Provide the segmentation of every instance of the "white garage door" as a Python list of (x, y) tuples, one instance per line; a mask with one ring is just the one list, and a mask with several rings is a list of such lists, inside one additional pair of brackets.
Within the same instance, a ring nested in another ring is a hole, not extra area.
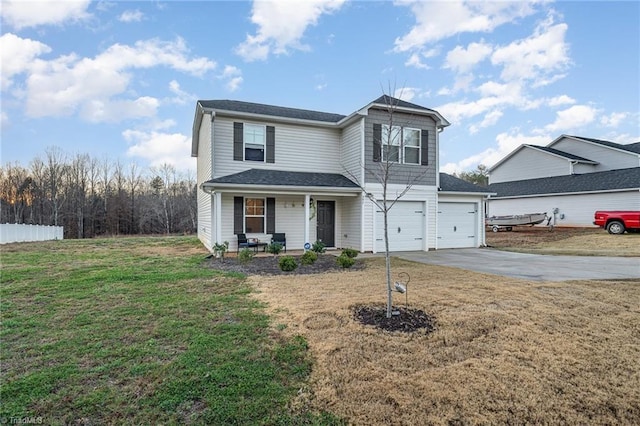
[(477, 247), (477, 212), (475, 203), (452, 203), (440, 202), (438, 205), (438, 248), (460, 248)]
[[(390, 251), (404, 251), (423, 250), (424, 238), (424, 202), (399, 201), (389, 210), (388, 217), (388, 224), (389, 246)], [(385, 248), (384, 237), (384, 216), (381, 211), (377, 211), (376, 216), (376, 251), (380, 252), (384, 252)]]

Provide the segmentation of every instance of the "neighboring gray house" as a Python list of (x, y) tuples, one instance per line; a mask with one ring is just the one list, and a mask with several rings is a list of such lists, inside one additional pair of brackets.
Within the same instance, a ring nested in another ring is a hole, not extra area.
[(489, 169), (489, 190), (495, 193), (488, 201), (487, 212), (488, 216), (544, 212), (554, 217), (553, 224), (563, 226), (592, 226), (594, 211), (599, 210), (640, 210), (640, 142), (626, 145), (590, 138), (562, 135), (546, 146), (522, 145)]
[[(488, 192), (451, 176), (439, 174), (438, 150), (440, 133), (449, 124), (437, 111), (383, 95), (349, 116), (230, 100), (201, 100), (197, 102), (193, 127), (192, 156), (197, 157), (198, 209), (198, 236), (209, 250), (215, 242), (229, 241), (232, 250), (236, 250), (237, 234), (242, 233), (268, 243), (273, 233), (286, 233), (287, 249), (303, 249), (305, 245), (321, 239), (328, 247), (357, 249), (362, 252), (383, 252), (383, 216), (372, 201), (382, 199), (382, 187), (371, 174), (390, 151), (396, 163), (388, 192), (390, 199), (404, 190), (408, 179), (415, 176), (420, 178), (389, 212), (390, 250), (425, 250), (449, 247), (476, 247), (484, 244), (483, 207)], [(382, 131), (398, 135), (397, 141), (382, 149)], [(396, 106), (393, 116), (393, 127), (389, 126), (387, 107), (391, 102)], [(443, 217), (437, 213), (447, 210)]]

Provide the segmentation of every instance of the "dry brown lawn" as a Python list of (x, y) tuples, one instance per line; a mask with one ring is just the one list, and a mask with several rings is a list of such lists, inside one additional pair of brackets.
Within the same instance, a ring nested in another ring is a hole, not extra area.
[(551, 231), (542, 226), (531, 227), (525, 226), (523, 227), (514, 227), (512, 232), (503, 231), (495, 233), (488, 230), (486, 234), (486, 243), (491, 247), (513, 251), (541, 254), (612, 256), (627, 256), (640, 257), (640, 233), (626, 233), (622, 235), (610, 235), (605, 230), (598, 228), (582, 228), (558, 227)]
[[(257, 290), (256, 297), (265, 302), (278, 328), (307, 339), (315, 363), (308, 389), (301, 390), (297, 403), (308, 408), (330, 411), (354, 424), (366, 425), (379, 424), (413, 425), (452, 424), (640, 424), (640, 280), (612, 281), (533, 282), (399, 260), (393, 262), (394, 277), (403, 270), (411, 275), (408, 298), (410, 308), (421, 309), (437, 318), (437, 330), (431, 334), (409, 334), (384, 332), (360, 324), (353, 319), (351, 306), (364, 303), (385, 303), (384, 259), (366, 259), (366, 270), (298, 276), (250, 276), (250, 280)], [(405, 296), (395, 293), (395, 304), (404, 304)]]

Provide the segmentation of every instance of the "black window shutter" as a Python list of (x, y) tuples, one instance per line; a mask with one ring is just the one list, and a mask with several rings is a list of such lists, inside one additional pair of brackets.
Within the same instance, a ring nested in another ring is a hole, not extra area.
[(266, 233), (271, 234), (275, 232), (275, 198), (266, 198), (266, 216), (267, 222), (266, 229)]
[(233, 146), (234, 158), (235, 161), (244, 161), (243, 148), (243, 123), (239, 122), (234, 122)]
[(421, 129), (421, 165), (428, 165), (428, 131), (423, 129), (422, 131)]
[(373, 162), (381, 162), (382, 140), (382, 128), (381, 124), (377, 124), (373, 123)]
[(275, 163), (275, 126), (266, 126), (266, 163)]
[(244, 233), (243, 219), (244, 217), (244, 202), (243, 197), (234, 197), (234, 234), (239, 234)]

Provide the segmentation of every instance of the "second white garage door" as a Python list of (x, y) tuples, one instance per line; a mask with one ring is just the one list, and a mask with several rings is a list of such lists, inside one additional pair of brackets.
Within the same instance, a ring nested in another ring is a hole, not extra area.
[[(424, 250), (424, 202), (403, 201), (399, 201), (390, 209), (388, 214), (389, 246), (390, 251), (405, 251)], [(381, 211), (377, 211), (376, 216), (376, 252), (384, 252), (385, 248), (384, 237), (384, 216)]]
[(438, 249), (447, 248), (462, 248), (477, 247), (477, 212), (475, 203), (466, 203), (440, 202), (438, 205), (438, 232), (437, 239)]

